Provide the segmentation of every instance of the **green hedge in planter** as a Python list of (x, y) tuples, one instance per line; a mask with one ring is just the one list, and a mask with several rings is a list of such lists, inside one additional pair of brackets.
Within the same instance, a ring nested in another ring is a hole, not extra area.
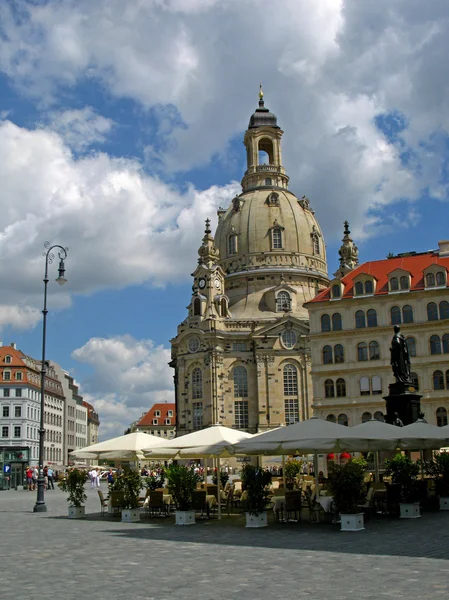
[(413, 462), (408, 456), (398, 453), (393, 459), (385, 460), (386, 471), (386, 475), (391, 475), (393, 485), (394, 484), (399, 484), (401, 488), (400, 494), (402, 503), (413, 503), (418, 501), (419, 497), (419, 491), (417, 483), (417, 477), (419, 473), (419, 464)]
[(85, 493), (85, 483), (87, 482), (88, 478), (86, 471), (79, 469), (73, 468), (70, 469), (65, 478), (58, 482), (58, 487), (64, 492), (68, 493), (67, 501), (70, 502), (70, 505), (76, 507), (81, 507), (87, 499), (87, 495)]
[(328, 486), (333, 497), (333, 501), (339, 514), (356, 514), (360, 512), (359, 506), (365, 502), (366, 496), (366, 491), (364, 481), (366, 462), (364, 459), (359, 458), (350, 460), (345, 464), (336, 464), (332, 463), (329, 465), (328, 482)]
[(270, 472), (259, 467), (256, 467), (251, 464), (245, 464), (242, 469), (241, 474), (242, 484), (247, 493), (247, 505), (248, 513), (256, 516), (266, 510), (270, 496), (267, 487), (271, 482), (272, 476)]
[(200, 480), (200, 477), (195, 473), (193, 468), (188, 468), (182, 465), (172, 464), (166, 469), (166, 477), (168, 481), (168, 488), (169, 492), (172, 496), (178, 510), (183, 511), (187, 511), (191, 509), (193, 492), (196, 488), (197, 484)]
[(423, 467), (426, 473), (432, 477), (434, 477), (436, 481), (436, 491), (439, 496), (448, 497), (449, 495), (449, 452), (439, 452), (434, 455), (432, 460), (423, 461)]
[(125, 468), (123, 475), (119, 478), (121, 487), (121, 491), (123, 491), (124, 497), (122, 507), (125, 509), (131, 510), (139, 508), (139, 502), (140, 492), (142, 485), (140, 473), (139, 471), (135, 469)]

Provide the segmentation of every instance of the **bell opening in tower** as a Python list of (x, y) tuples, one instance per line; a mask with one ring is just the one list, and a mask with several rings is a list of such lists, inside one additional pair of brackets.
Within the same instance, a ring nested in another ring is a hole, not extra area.
[(274, 165), (274, 159), (273, 144), (271, 140), (267, 138), (262, 138), (258, 144), (258, 165)]

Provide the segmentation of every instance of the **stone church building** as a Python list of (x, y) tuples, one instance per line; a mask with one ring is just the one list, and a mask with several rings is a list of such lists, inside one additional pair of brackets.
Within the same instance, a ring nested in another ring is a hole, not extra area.
[(192, 294), (186, 319), (179, 325), (176, 337), (171, 340), (177, 411), (177, 436), (213, 424), (218, 423), (252, 432), (262, 431), (309, 418), (313, 399), (310, 362), (308, 312), (304, 305), (329, 285), (324, 239), (309, 200), (304, 196), (298, 199), (288, 187), (289, 179), (282, 162), (281, 141), (283, 132), (277, 123), (277, 118), (265, 107), (262, 90), (259, 96), (259, 106), (251, 116), (243, 141), (246, 148), (247, 167), (242, 180), (242, 193), (234, 198), (228, 208), (218, 210), (218, 227), (213, 237), (208, 220), (199, 253), (198, 265), (193, 274)]

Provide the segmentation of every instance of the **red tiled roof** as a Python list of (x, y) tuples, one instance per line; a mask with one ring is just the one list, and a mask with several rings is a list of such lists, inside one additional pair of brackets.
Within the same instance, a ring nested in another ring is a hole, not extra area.
[[(157, 403), (159, 404), (154, 404), (152, 408), (145, 414), (137, 424), (136, 427), (143, 426), (151, 426), (153, 419), (158, 419), (158, 425), (164, 425), (165, 419), (169, 418), (171, 422), (171, 425), (175, 425), (176, 421), (176, 407), (175, 403)], [(172, 416), (168, 418), (168, 412), (170, 409), (172, 412)], [(160, 416), (156, 417), (155, 414), (156, 411), (160, 411)]]
[[(449, 271), (449, 256), (441, 257), (433, 251), (411, 256), (405, 256), (364, 263), (343, 277), (342, 281), (345, 285), (342, 298), (353, 298), (354, 279), (359, 275), (364, 274), (372, 275), (377, 281), (375, 294), (376, 296), (388, 294), (388, 274), (397, 269), (401, 269), (411, 274), (411, 282), (410, 291), (424, 290), (424, 280), (423, 271), (428, 267), (432, 265), (441, 265), (444, 269)], [(322, 291), (312, 300), (309, 303), (325, 302), (330, 300), (330, 287)]]

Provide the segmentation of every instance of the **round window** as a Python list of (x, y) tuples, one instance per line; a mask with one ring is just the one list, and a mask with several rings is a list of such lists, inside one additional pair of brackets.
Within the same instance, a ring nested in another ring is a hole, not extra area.
[(200, 347), (200, 341), (198, 337), (196, 336), (192, 337), (191, 337), (188, 342), (188, 346), (189, 352), (191, 352), (193, 353), (198, 351)]
[(282, 344), (286, 349), (290, 349), (294, 347), (295, 346), (297, 341), (297, 336), (296, 334), (293, 330), (289, 329), (288, 330), (284, 330), (281, 335), (281, 340)]

